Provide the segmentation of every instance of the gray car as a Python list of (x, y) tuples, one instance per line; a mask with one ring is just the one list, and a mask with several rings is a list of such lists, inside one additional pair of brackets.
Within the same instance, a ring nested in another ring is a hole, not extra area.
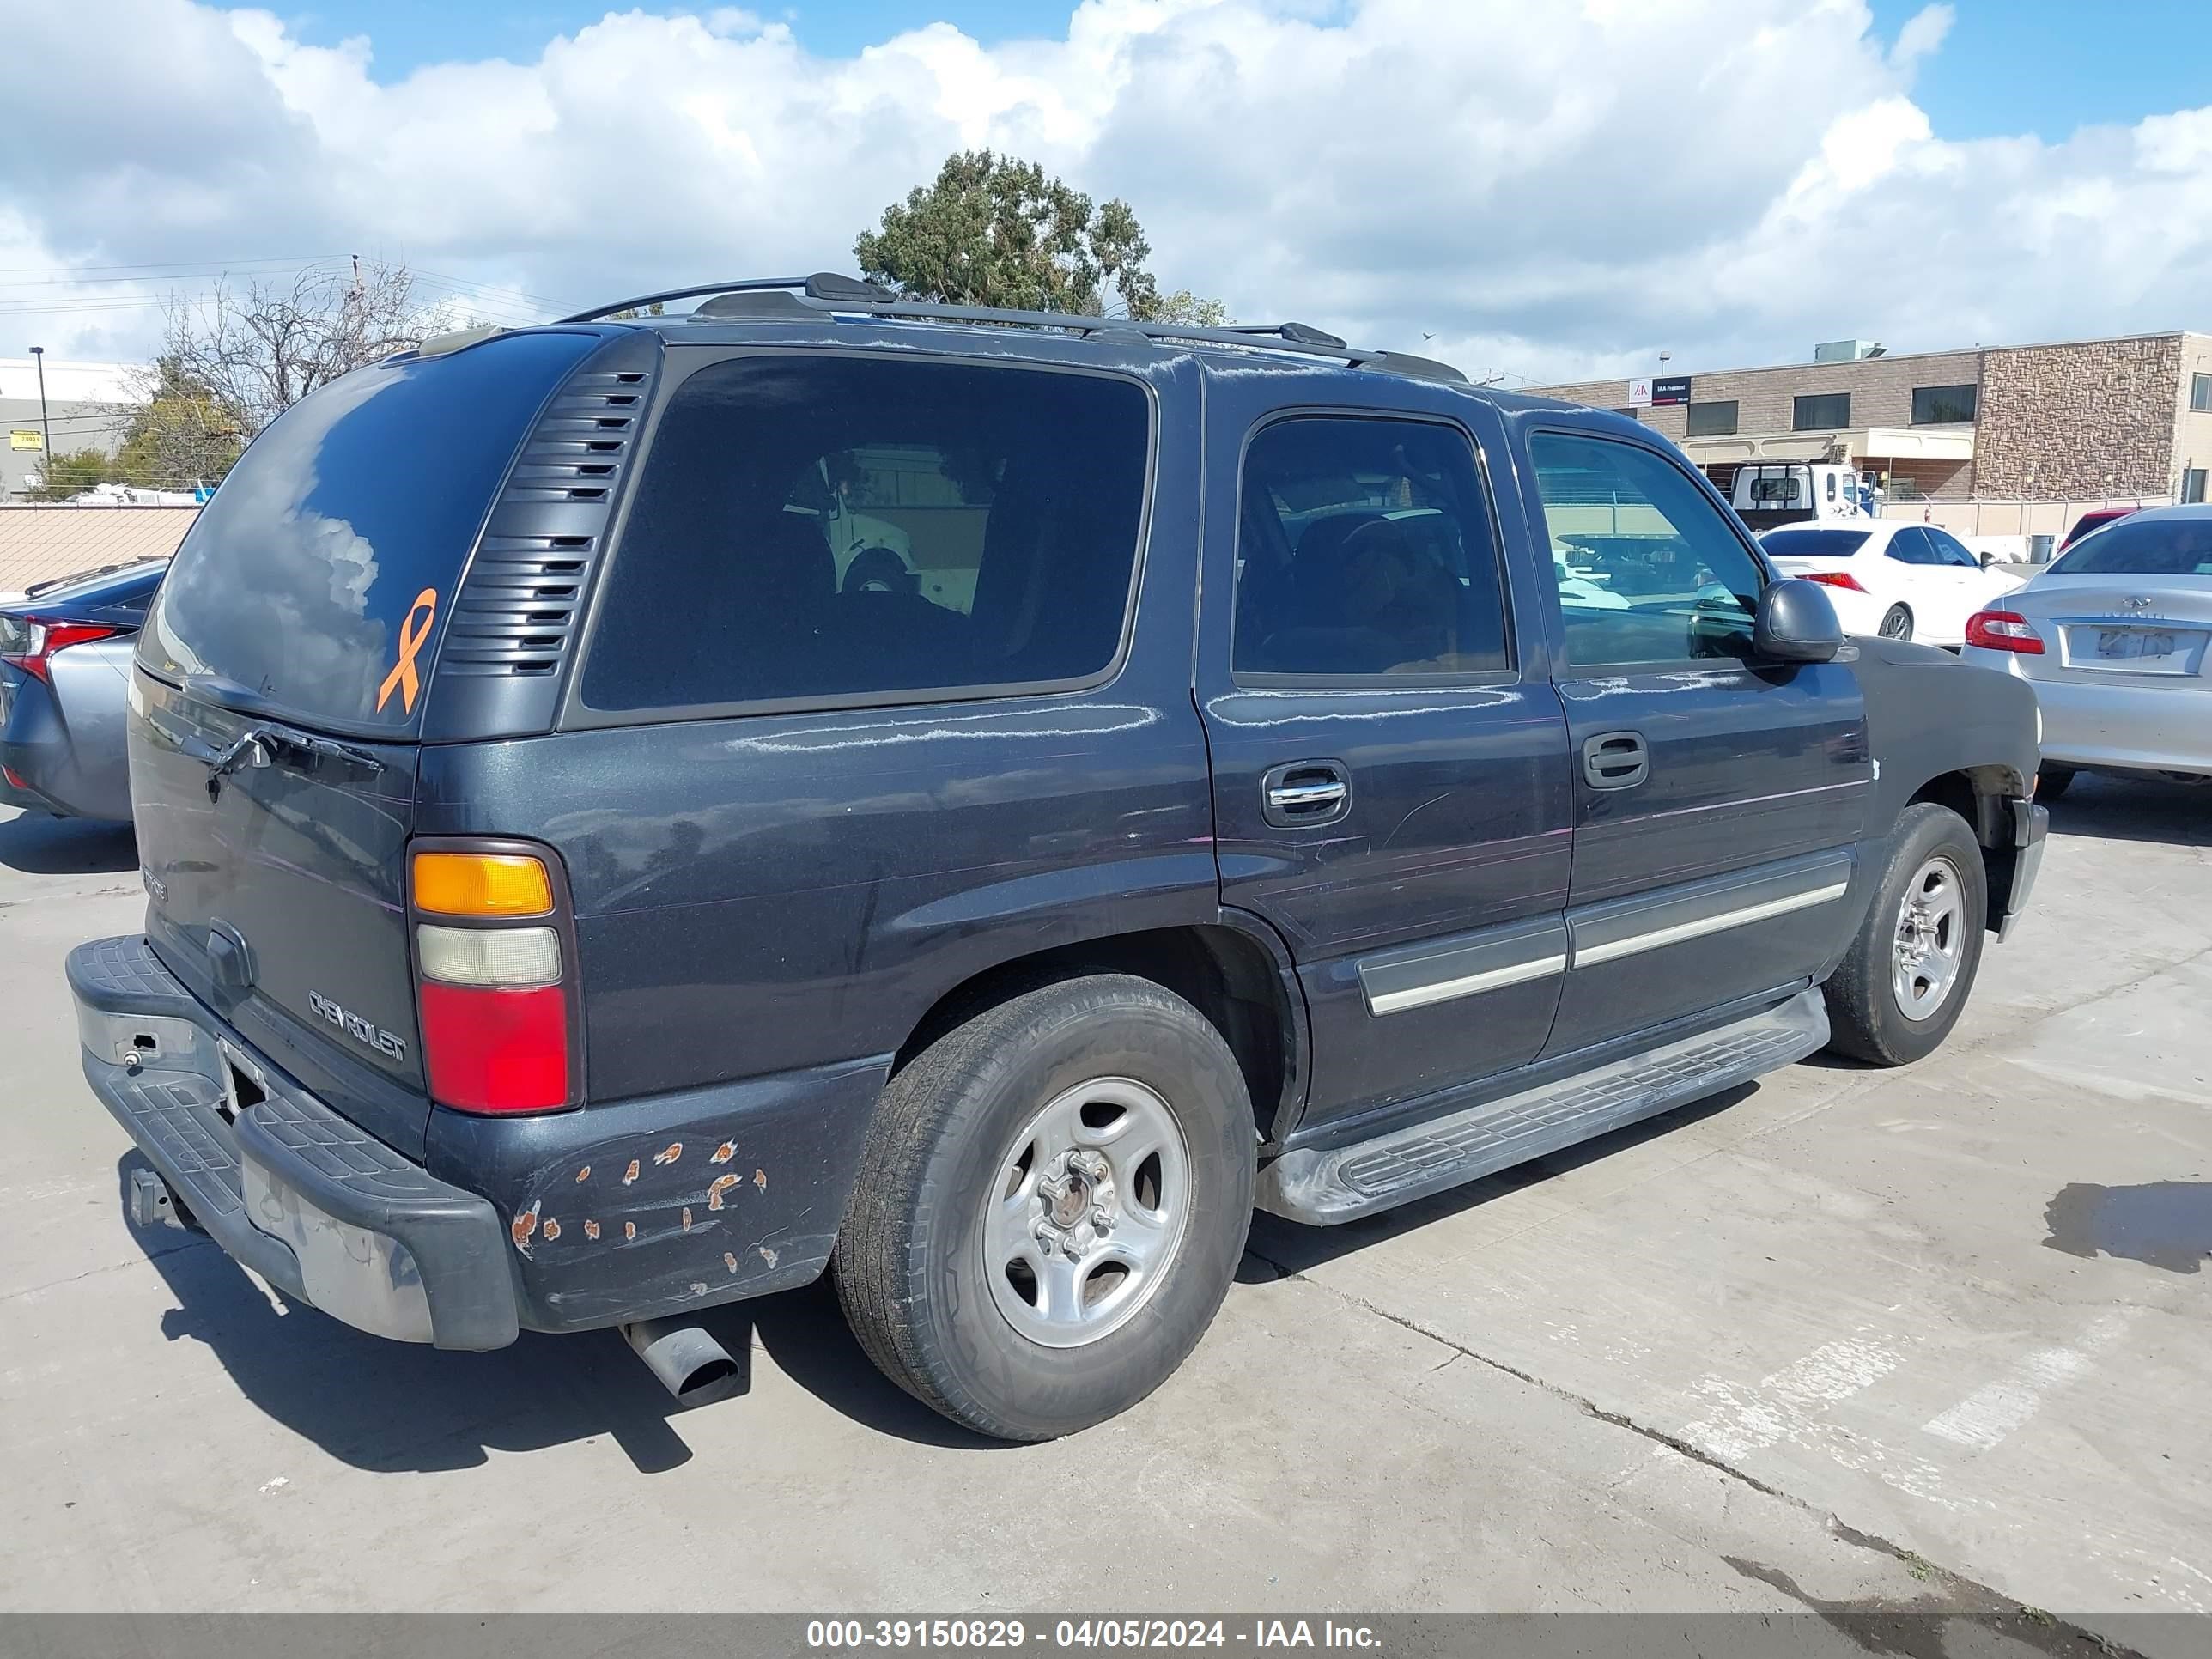
[(81, 574), (33, 587), (21, 601), (0, 606), (0, 803), (70, 817), (126, 821), (131, 817), (125, 727), (128, 678), (138, 631), (168, 562), (164, 558)]
[(2042, 709), (2040, 797), (2055, 797), (2080, 769), (2212, 781), (2212, 506), (2191, 505), (2138, 511), (2086, 537), (2030, 582), (1971, 620), (1964, 659), (2028, 681)]

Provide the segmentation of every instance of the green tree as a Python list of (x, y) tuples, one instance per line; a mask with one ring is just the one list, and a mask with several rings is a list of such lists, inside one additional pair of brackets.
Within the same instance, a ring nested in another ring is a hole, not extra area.
[(226, 411), (206, 385), (187, 374), (174, 356), (164, 356), (143, 375), (145, 400), (134, 408), (116, 459), (116, 476), (124, 483), (155, 489), (181, 489), (219, 483), (241, 453), (243, 435), (234, 416)]
[[(946, 159), (935, 181), (884, 210), (879, 228), (861, 233), (854, 246), (863, 275), (913, 298), (943, 303), (1104, 315), (1111, 297), (1131, 319), (1188, 322), (1226, 316), (1220, 305), (1182, 292), (1164, 298), (1145, 264), (1151, 247), (1129, 204), (1116, 198), (1099, 205), (1036, 164), (986, 150), (960, 152)], [(1182, 306), (1190, 315), (1170, 315), (1170, 305)]]
[(107, 453), (92, 447), (55, 453), (40, 468), (40, 483), (26, 492), (29, 500), (46, 501), (66, 501), (99, 483), (112, 481), (115, 464)]

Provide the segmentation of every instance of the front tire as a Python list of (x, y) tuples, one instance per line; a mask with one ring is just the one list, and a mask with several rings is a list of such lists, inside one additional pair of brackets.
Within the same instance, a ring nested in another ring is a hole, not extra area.
[(1102, 974), (1036, 989), (987, 1011), (937, 1039), (886, 1085), (836, 1250), (836, 1285), (848, 1322), (867, 1356), (896, 1383), (953, 1421), (1001, 1440), (1042, 1441), (1088, 1426), (1134, 1406), (1176, 1370), (1212, 1319), (1233, 1278), (1251, 1221), (1256, 1138), (1247, 1087), (1230, 1048), (1196, 1007), (1146, 979)]
[(1942, 1044), (1964, 1010), (1979, 966), (1987, 909), (1987, 882), (1981, 849), (1966, 821), (1946, 807), (1925, 801), (1908, 807), (1898, 822), (1873, 901), (1847, 953), (1823, 989), (1832, 1027), (1830, 1049), (1879, 1066), (1899, 1066), (1923, 1059)]

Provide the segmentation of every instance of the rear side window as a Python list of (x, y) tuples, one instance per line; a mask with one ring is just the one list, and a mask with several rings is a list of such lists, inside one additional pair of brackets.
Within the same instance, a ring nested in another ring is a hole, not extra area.
[(1455, 428), (1389, 419), (1310, 416), (1282, 421), (1261, 429), (1248, 445), (1243, 480), (1232, 660), (1237, 673), (1395, 678), (1492, 672), (1510, 667), (1497, 550), (1469, 439)]
[(989, 686), (1066, 684), (1101, 675), (1118, 655), (1133, 586), (1145, 503), (1151, 428), (1148, 394), (1128, 380), (1079, 373), (858, 356), (750, 356), (695, 372), (672, 396), (655, 434), (595, 624), (580, 692), (588, 707), (611, 711), (944, 694)]
[(214, 495), (180, 546), (140, 640), (140, 665), (165, 679), (210, 678), (233, 696), (311, 723), (398, 733), (416, 728), (423, 707), (422, 690), (465, 561), (533, 416), (598, 338), (587, 334), (541, 333), (496, 338), (444, 357), (400, 359), (347, 374), (295, 404), (258, 436)]
[(2212, 575), (2212, 515), (2162, 519), (2132, 516), (2119, 520), (2085, 539), (2051, 564), (2049, 573), (2055, 575), (2120, 574), (2187, 576)]

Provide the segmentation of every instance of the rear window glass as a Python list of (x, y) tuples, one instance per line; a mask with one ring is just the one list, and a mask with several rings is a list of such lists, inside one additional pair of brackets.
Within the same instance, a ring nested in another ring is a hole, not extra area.
[(1770, 532), (1759, 539), (1769, 554), (1779, 557), (1834, 558), (1851, 556), (1869, 541), (1869, 532), (1825, 529)]
[(309, 395), (270, 425), (228, 476), (182, 543), (141, 640), (140, 664), (163, 678), (210, 679), (218, 693), (307, 720), (374, 732), (412, 730), (423, 709), (422, 689), (465, 560), (530, 422), (568, 371), (599, 342), (592, 335), (550, 333), (499, 337), (445, 357), (404, 360), (356, 371)]
[(2118, 521), (2082, 541), (2049, 566), (2050, 574), (2128, 574), (2193, 576), (2212, 574), (2212, 515), (2164, 520), (2132, 516)]
[(157, 587), (167, 562), (164, 559), (99, 569), (37, 584), (27, 590), (26, 599), (46, 605), (143, 612)]
[(1149, 398), (1136, 383), (1097, 374), (855, 356), (747, 357), (702, 368), (676, 390), (659, 423), (599, 608), (581, 685), (585, 702), (607, 711), (957, 692), (966, 687), (1074, 682), (1103, 672), (1119, 653), (1138, 551), (1150, 444)]

